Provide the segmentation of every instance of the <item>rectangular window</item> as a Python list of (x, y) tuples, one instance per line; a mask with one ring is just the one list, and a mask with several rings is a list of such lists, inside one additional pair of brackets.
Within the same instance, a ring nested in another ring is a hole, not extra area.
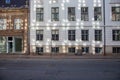
[(54, 21), (59, 21), (59, 7), (52, 7), (51, 12), (51, 20)]
[(113, 53), (120, 53), (120, 47), (113, 47)]
[(0, 19), (0, 30), (6, 30), (7, 24), (7, 20), (5, 19)]
[(58, 41), (59, 39), (59, 30), (52, 30), (51, 34), (52, 36), (52, 40)]
[(68, 7), (68, 20), (71, 21), (75, 21), (76, 20), (75, 11), (75, 7)]
[(95, 47), (95, 53), (102, 53), (102, 48), (100, 47)]
[(75, 31), (76, 30), (68, 30), (68, 40), (75, 41), (75, 36), (76, 38), (75, 33), (76, 35)]
[(97, 21), (101, 21), (102, 19), (102, 14), (101, 7), (94, 7), (94, 20)]
[(85, 53), (89, 53), (89, 47), (82, 47), (82, 52)]
[(36, 8), (36, 21), (43, 21), (44, 19), (43, 20), (44, 16), (44, 9), (42, 8)]
[(112, 21), (120, 21), (120, 6), (116, 7), (112, 7)]
[(51, 47), (51, 52), (55, 53), (59, 53), (59, 47)]
[(0, 36), (0, 53), (2, 53), (6, 52), (6, 44), (7, 40), (6, 37)]
[(89, 31), (87, 30), (81, 30), (81, 37), (83, 41), (88, 41), (89, 39)]
[(42, 42), (43, 38), (43, 30), (36, 30), (36, 40), (41, 40)]
[(37, 53), (40, 54), (38, 53), (43, 53), (43, 47), (36, 47), (36, 53)]
[(84, 21), (88, 21), (89, 20), (88, 11), (88, 7), (81, 7), (81, 20)]
[(75, 47), (69, 47), (68, 50), (69, 53), (75, 53)]
[(95, 41), (102, 41), (102, 30), (95, 30), (94, 35), (95, 33)]
[(22, 21), (21, 19), (14, 19), (14, 28), (17, 29), (21, 29)]
[(113, 37), (113, 41), (120, 41), (120, 30), (113, 30), (112, 33)]

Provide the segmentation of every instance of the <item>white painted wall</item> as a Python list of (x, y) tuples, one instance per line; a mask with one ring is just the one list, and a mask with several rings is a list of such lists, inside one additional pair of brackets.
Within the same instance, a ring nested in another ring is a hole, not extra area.
[[(51, 45), (51, 30), (54, 29), (59, 29), (59, 41), (53, 42), (52, 43), (52, 44), (61, 45), (63, 44), (68, 45), (81, 45), (96, 46), (100, 46), (102, 47), (104, 43), (104, 34), (103, 25), (104, 27), (103, 5), (103, 0), (58, 0), (58, 3), (50, 3), (51, 0), (30, 0), (30, 45), (33, 46), (37, 45), (38, 46), (47, 45)], [(111, 18), (111, 6), (120, 6), (120, 4), (110, 4), (112, 0), (105, 0), (105, 6), (106, 10), (105, 12), (106, 32), (106, 42), (107, 46), (115, 45), (119, 45), (120, 47), (120, 41), (114, 42), (116, 41), (112, 41), (112, 29), (120, 29), (120, 21), (112, 21)], [(102, 21), (98, 22), (93, 20), (94, 16), (94, 6), (101, 6), (102, 8)], [(68, 21), (67, 18), (67, 8), (70, 7), (75, 7), (76, 9), (76, 21)], [(89, 11), (89, 21), (81, 21), (81, 12), (80, 7), (82, 7), (83, 6), (88, 7)], [(58, 21), (51, 22), (51, 7), (59, 7), (59, 21)], [(38, 7), (43, 7), (44, 9), (44, 21), (42, 22), (36, 22), (36, 8), (40, 8)], [(103, 33), (102, 39), (103, 39), (101, 42), (95, 42), (94, 39), (94, 30), (97, 29), (101, 29)], [(82, 42), (81, 39), (81, 31), (82, 29), (86, 29), (89, 30), (89, 41), (87, 42)], [(75, 29), (76, 31), (76, 41), (68, 41), (68, 32), (66, 32), (70, 29)], [(42, 41), (37, 42), (36, 39), (36, 30), (38, 30), (39, 29), (43, 29), (44, 31), (44, 40)], [(93, 25), (97, 25), (100, 27), (95, 28), (94, 29)], [(40, 5), (40, 1), (43, 1), (43, 5)], [(34, 47), (31, 47), (31, 49), (34, 49)], [(92, 52), (92, 51), (93, 50), (89, 51)], [(85, 27), (80, 27), (83, 26)]]

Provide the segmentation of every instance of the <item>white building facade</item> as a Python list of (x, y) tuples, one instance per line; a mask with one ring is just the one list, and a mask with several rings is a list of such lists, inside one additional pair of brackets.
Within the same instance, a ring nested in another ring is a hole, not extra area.
[(47, 54), (45, 53), (62, 54), (73, 54), (80, 50), (85, 54), (103, 54), (107, 54), (116, 53), (120, 53), (120, 0), (30, 0), (30, 52), (33, 53), (40, 53)]

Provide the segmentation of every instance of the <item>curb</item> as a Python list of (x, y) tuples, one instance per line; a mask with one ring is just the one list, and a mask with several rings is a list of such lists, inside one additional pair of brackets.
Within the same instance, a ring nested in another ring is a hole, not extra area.
[(114, 56), (116, 55), (112, 56), (108, 56), (94, 55), (89, 56), (85, 55), (79, 56), (72, 55), (68, 56), (69, 55), (59, 56), (54, 55), (48, 56), (41, 55), (43, 56), (35, 55), (0, 55), (0, 59), (120, 59), (120, 56)]

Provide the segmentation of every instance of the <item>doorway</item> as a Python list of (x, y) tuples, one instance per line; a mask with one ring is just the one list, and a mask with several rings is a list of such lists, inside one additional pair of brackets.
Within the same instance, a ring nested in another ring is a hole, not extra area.
[(22, 52), (22, 38), (18, 37), (15, 37), (15, 52)]
[(7, 53), (21, 53), (23, 48), (22, 42), (23, 44), (22, 40), (23, 42), (22, 37), (16, 36), (14, 37), (7, 37)]
[(12, 53), (13, 51), (13, 37), (8, 37), (8, 53)]

